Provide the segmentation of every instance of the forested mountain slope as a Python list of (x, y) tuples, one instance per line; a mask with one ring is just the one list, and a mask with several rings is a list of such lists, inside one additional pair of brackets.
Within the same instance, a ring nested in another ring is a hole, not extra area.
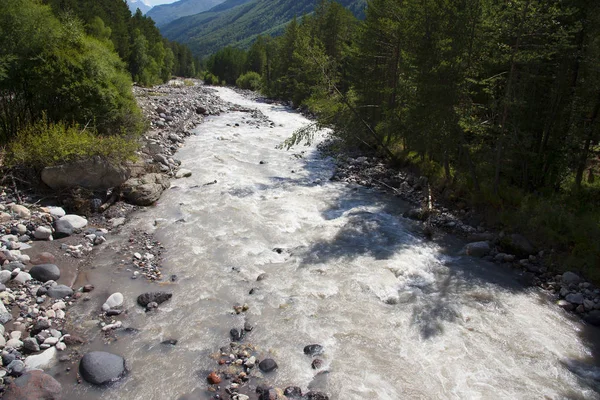
[[(195, 55), (202, 57), (213, 53), (226, 45), (240, 46), (247, 46), (258, 34), (273, 34), (281, 32), (286, 24), (295, 17), (311, 13), (319, 2), (318, 0), (228, 0), (220, 6), (206, 12), (176, 20), (161, 28), (163, 35), (171, 40), (175, 40), (189, 45)], [(356, 16), (362, 16), (366, 2), (362, 0), (340, 0), (341, 4), (352, 11)]]
[(181, 0), (173, 3), (160, 5), (156, 6), (150, 10), (146, 15), (150, 17), (155, 21), (156, 25), (160, 27), (180, 18), (200, 13), (208, 10), (222, 3), (224, 0)]
[(134, 13), (139, 9), (144, 14), (151, 10), (152, 6), (145, 3), (144, 1), (140, 0), (127, 0), (127, 4), (131, 12)]

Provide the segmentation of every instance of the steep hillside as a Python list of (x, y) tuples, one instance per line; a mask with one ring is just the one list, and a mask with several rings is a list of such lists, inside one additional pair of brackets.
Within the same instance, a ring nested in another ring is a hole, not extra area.
[(127, 4), (132, 13), (135, 13), (138, 8), (139, 8), (142, 13), (145, 14), (153, 7), (141, 0), (127, 0)]
[[(295, 17), (300, 17), (313, 11), (319, 0), (228, 0), (219, 6), (206, 12), (178, 19), (161, 28), (163, 35), (168, 38), (189, 45), (195, 55), (202, 57), (213, 53), (224, 46), (231, 45), (245, 47), (259, 34), (278, 34), (288, 22)], [(357, 16), (362, 16), (366, 2), (365, 0), (339, 0), (340, 3), (349, 9)]]
[(156, 25), (160, 27), (180, 18), (200, 13), (209, 10), (223, 2), (223, 0), (181, 0), (173, 3), (160, 5), (153, 7), (147, 15), (155, 21)]

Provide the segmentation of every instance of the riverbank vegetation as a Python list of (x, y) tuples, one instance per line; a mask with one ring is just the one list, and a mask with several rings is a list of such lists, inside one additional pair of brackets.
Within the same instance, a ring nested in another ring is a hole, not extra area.
[(146, 126), (132, 93), (133, 81), (145, 86), (165, 82), (174, 74), (182, 76), (195, 76), (198, 64), (187, 47), (163, 39), (152, 21), (138, 12), (132, 16), (125, 2), (105, 0), (0, 0), (0, 146), (8, 146), (7, 161), (31, 167), (47, 162), (55, 163), (69, 161), (78, 156), (99, 155), (121, 159), (125, 150), (133, 152), (135, 140)]
[[(206, 67), (215, 80), (232, 84), (249, 71), (261, 74), (260, 89), (266, 96), (293, 101), (295, 106), (308, 108), (318, 116), (316, 127), (330, 126), (347, 144), (373, 149), (397, 163), (416, 166), (428, 176), (440, 195), (461, 206), (478, 207), (491, 224), (524, 233), (545, 248), (554, 250), (545, 254), (561, 265), (577, 268), (597, 280), (600, 276), (600, 184), (596, 178), (600, 164), (599, 129), (600, 97), (600, 3), (592, 0), (515, 0), (510, 2), (487, 0), (434, 0), (418, 1), (370, 0), (362, 22), (336, 2), (324, 0), (312, 14), (290, 22), (281, 37), (259, 37), (247, 52), (226, 47), (209, 58)], [(304, 130), (293, 141), (310, 138), (310, 130)]]

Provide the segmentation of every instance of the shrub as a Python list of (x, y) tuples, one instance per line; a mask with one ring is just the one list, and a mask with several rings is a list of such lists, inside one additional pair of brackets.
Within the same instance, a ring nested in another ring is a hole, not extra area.
[(239, 88), (244, 89), (256, 91), (260, 90), (262, 82), (261, 76), (257, 72), (251, 71), (242, 75), (237, 79), (236, 84)]
[(220, 81), (218, 77), (209, 72), (207, 72), (204, 77), (204, 79), (205, 83), (209, 85), (218, 86), (220, 83)]
[(97, 156), (115, 162), (121, 162), (135, 159), (135, 155), (138, 145), (134, 139), (116, 135), (103, 137), (98, 135), (92, 129), (83, 129), (75, 125), (68, 125), (63, 122), (53, 123), (45, 118), (19, 131), (16, 138), (8, 147), (7, 159), (9, 166), (24, 166), (36, 170), (40, 170), (45, 167)]

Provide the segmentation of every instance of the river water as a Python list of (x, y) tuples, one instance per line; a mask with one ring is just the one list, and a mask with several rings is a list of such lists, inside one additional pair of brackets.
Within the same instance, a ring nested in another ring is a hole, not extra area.
[[(590, 357), (591, 350), (580, 335), (581, 325), (556, 307), (538, 291), (521, 286), (512, 272), (488, 263), (457, 255), (463, 243), (451, 236), (432, 242), (425, 241), (414, 224), (400, 215), (409, 206), (397, 198), (366, 188), (328, 180), (334, 172), (333, 160), (320, 158), (314, 148), (299, 146), (287, 151), (275, 147), (309, 121), (282, 106), (253, 102), (226, 88), (217, 89), (223, 100), (261, 110), (274, 124), (273, 128), (253, 126), (250, 113), (234, 112), (207, 119), (177, 154), (183, 167), (193, 171), (192, 177), (175, 181), (156, 206), (137, 213), (130, 226), (154, 233), (166, 246), (165, 275), (176, 274), (178, 283), (160, 288), (175, 293), (156, 313), (146, 313), (134, 304), (136, 296), (149, 287), (129, 279), (131, 272), (107, 272), (108, 264), (94, 274), (111, 276), (110, 292), (123, 291), (130, 311), (123, 324), (141, 329), (139, 334), (125, 337), (106, 348), (125, 357), (131, 372), (120, 384), (99, 390), (84, 384), (67, 388), (67, 399), (172, 399), (205, 385), (206, 373), (217, 366), (209, 355), (229, 343), (229, 329), (243, 327), (245, 316), (231, 314), (233, 304), (249, 303), (246, 318), (256, 327), (245, 339), (258, 347), (260, 355), (275, 358), (280, 368), (265, 380), (278, 388), (293, 385), (325, 391), (334, 399), (528, 399), (597, 398), (595, 390), (566, 366)], [(330, 373), (317, 376), (302, 348), (314, 342), (325, 346), (324, 367)], [(167, 349), (158, 342), (171, 338), (179, 339), (177, 346)], [(256, 278), (266, 272), (267, 278), (257, 283)]]

